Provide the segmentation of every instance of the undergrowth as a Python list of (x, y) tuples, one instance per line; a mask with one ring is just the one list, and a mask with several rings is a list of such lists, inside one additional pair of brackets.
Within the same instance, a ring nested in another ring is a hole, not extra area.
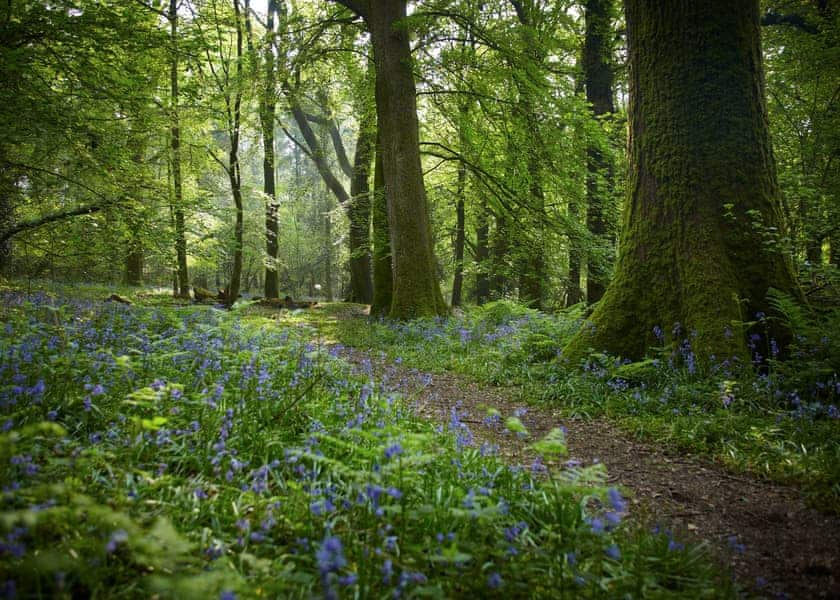
[[(0, 485), (0, 587), (7, 596), (75, 598), (394, 597), (732, 597), (734, 589), (701, 547), (681, 545), (667, 533), (636, 530), (624, 519), (628, 506), (618, 490), (606, 486), (604, 468), (569, 469), (545, 478), (503, 463), (490, 448), (475, 448), (464, 441), (464, 422), (439, 431), (414, 417), (400, 391), (387, 393), (372, 378), (356, 375), (324, 345), (317, 331), (304, 325), (206, 307), (172, 307), (103, 303), (97, 291), (83, 298), (8, 291), (1, 293), (3, 334), (0, 344)], [(471, 338), (465, 339), (454, 322), (405, 330), (377, 325), (370, 339), (391, 336), (393, 350), (434, 338), (435, 347), (475, 344), (477, 351), (460, 354), (480, 356), (481, 336), (497, 334), (500, 327), (514, 327), (505, 344), (521, 336), (521, 358), (537, 343), (549, 359), (552, 340), (567, 334), (566, 326), (525, 312), (510, 320), (504, 307), (492, 323), (485, 312), (474, 318)], [(549, 452), (564, 452), (556, 431), (550, 441), (534, 447)]]

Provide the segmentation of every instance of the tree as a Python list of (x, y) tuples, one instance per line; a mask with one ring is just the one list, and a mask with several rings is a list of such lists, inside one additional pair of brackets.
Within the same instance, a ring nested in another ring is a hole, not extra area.
[(758, 0), (731, 3), (727, 0), (689, 1), (627, 0), (625, 5), (628, 37), (630, 85), (630, 182), (615, 277), (591, 317), (591, 326), (584, 326), (566, 349), (567, 356), (578, 359), (589, 347), (639, 359), (654, 340), (653, 327), (679, 328), (678, 336), (689, 335), (694, 353), (702, 357), (746, 356), (746, 336), (736, 325), (752, 319), (757, 312), (771, 312), (766, 296), (770, 287), (797, 295), (792, 263), (781, 242), (785, 228), (769, 136), (760, 45)]
[(266, 298), (279, 298), (279, 282), (277, 270), (278, 238), (279, 232), (277, 199), (275, 181), (275, 148), (276, 90), (277, 34), (275, 24), (279, 14), (277, 0), (269, 0), (264, 45), (264, 77), (260, 100), (259, 114), (262, 133), (264, 158), (263, 163), (263, 190), (266, 200), (265, 225), (266, 259), (264, 282), (264, 294)]
[(181, 153), (181, 133), (179, 113), (179, 60), (178, 37), (178, 0), (170, 0), (167, 17), (170, 24), (170, 117), (171, 122), (170, 131), (171, 166), (172, 180), (172, 206), (174, 221), (177, 268), (177, 283), (175, 295), (184, 298), (190, 298), (187, 256), (185, 218), (183, 204), (183, 195)]
[[(601, 300), (607, 283), (603, 255), (612, 244), (609, 238), (607, 216), (610, 199), (608, 190), (612, 183), (612, 168), (607, 144), (592, 141), (587, 149), (587, 201), (586, 218), (587, 230), (594, 237), (587, 264), (587, 289), (586, 300), (591, 303)], [(586, 28), (582, 63), (584, 71), (586, 98), (592, 107), (592, 113), (596, 120), (607, 118), (614, 112), (613, 94), (612, 41), (614, 37), (612, 25), (612, 0), (587, 0), (585, 7)]]
[[(102, 2), (57, 0), (53, 2), (6, 2), (0, 8), (0, 128), (3, 132), (0, 148), (0, 267), (13, 261), (16, 248), (39, 257), (38, 262), (53, 266), (71, 256), (91, 258), (96, 245), (125, 223), (109, 221), (110, 209), (127, 199), (125, 180), (153, 170), (154, 161), (133, 162), (136, 141), (157, 130), (156, 78), (164, 58), (165, 37), (157, 28), (158, 15), (140, 6), (111, 1)], [(74, 240), (60, 234), (59, 228), (75, 227), (69, 221), (100, 225), (97, 236), (85, 235), (83, 252), (66, 252)], [(109, 268), (123, 264), (118, 261), (98, 261), (102, 268), (88, 275), (101, 278)], [(107, 249), (109, 256), (121, 257), (125, 247)], [(59, 244), (47, 238), (56, 232)], [(70, 258), (61, 267), (76, 259)]]
[(372, 316), (383, 316), (388, 314), (392, 303), (393, 291), (393, 274), (390, 243), (390, 234), (388, 224), (388, 211), (386, 198), (382, 152), (382, 147), (377, 137), (375, 152), (374, 185), (372, 202), (373, 248), (373, 298), (370, 312)]
[[(212, 0), (205, 8), (209, 22), (199, 28), (206, 58), (206, 68), (209, 72), (211, 81), (222, 102), (222, 115), (226, 136), (228, 154), (226, 162), (217, 156), (214, 149), (209, 149), (212, 158), (220, 165), (227, 175), (234, 204), (235, 215), (234, 234), (233, 263), (229, 281), (225, 291), (226, 304), (232, 305), (239, 296), (243, 264), (243, 241), (244, 215), (242, 185), (242, 171), (239, 154), (242, 129), (242, 108), (245, 85), (244, 18), (239, 0), (233, 0), (233, 14), (225, 15), (226, 6), (219, 6), (220, 0)], [(213, 29), (214, 39), (209, 38), (206, 29)], [(231, 21), (225, 21), (226, 15)]]
[(436, 274), (436, 262), (433, 250), (430, 224), (419, 150), (419, 128), (416, 103), (416, 95), (408, 33), (404, 25), (406, 14), (406, 0), (382, 0), (370, 1), (336, 0), (364, 18), (370, 32), (376, 73), (376, 102), (388, 212), (394, 287), (390, 315), (395, 318), (410, 318), (447, 313)]

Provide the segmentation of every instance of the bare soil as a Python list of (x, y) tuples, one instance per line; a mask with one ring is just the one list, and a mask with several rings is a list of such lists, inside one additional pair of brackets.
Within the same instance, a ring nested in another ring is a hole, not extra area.
[[(640, 442), (605, 419), (575, 420), (561, 418), (560, 411), (521, 404), (518, 389), (480, 385), (462, 376), (447, 373), (431, 375), (388, 362), (359, 350), (346, 349), (343, 356), (359, 368), (372, 369), (375, 380), (392, 389), (410, 390), (419, 415), (441, 423), (449, 421), (453, 408), (472, 431), (477, 445), (487, 442), (498, 445), (500, 454), (512, 464), (530, 465), (535, 458), (526, 447), (554, 427), (565, 426), (571, 457), (586, 465), (597, 461), (606, 465), (610, 482), (631, 493), (635, 517), (648, 526), (656, 524), (672, 529), (683, 541), (706, 542), (724, 565), (728, 565), (741, 587), (752, 595), (777, 598), (840, 599), (840, 517), (821, 513), (807, 506), (799, 489), (766, 481), (744, 474), (734, 474), (718, 464), (702, 458), (671, 453), (653, 444)], [(495, 407), (506, 417), (517, 413), (530, 431), (529, 438), (522, 440), (484, 422), (487, 407)]]

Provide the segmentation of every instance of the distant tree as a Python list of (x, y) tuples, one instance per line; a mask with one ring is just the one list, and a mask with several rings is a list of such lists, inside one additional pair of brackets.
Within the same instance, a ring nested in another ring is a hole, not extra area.
[(725, 0), (692, 1), (625, 0), (630, 76), (630, 179), (615, 277), (590, 319), (566, 350), (567, 357), (580, 358), (589, 347), (639, 359), (655, 340), (653, 330), (679, 328), (678, 336), (689, 336), (695, 353), (704, 357), (746, 356), (746, 333), (737, 326), (761, 312), (771, 313), (766, 292), (772, 287), (798, 296), (791, 260), (782, 242), (785, 226), (769, 137), (759, 33), (759, 0), (736, 2)]
[(175, 295), (182, 298), (190, 298), (187, 258), (186, 229), (183, 196), (183, 186), (181, 152), (181, 131), (179, 105), (179, 63), (178, 32), (178, 0), (170, 0), (167, 16), (170, 26), (170, 136), (172, 187), (172, 207), (175, 235), (175, 244), (177, 269)]

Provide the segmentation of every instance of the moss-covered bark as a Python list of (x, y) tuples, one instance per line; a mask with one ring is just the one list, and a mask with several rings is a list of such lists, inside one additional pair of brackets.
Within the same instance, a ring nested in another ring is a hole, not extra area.
[(447, 310), (436, 274), (436, 267), (419, 151), (419, 130), (416, 107), (416, 95), (408, 33), (399, 23), (406, 17), (406, 0), (378, 0), (370, 2), (365, 18), (370, 30), (376, 70), (376, 102), (388, 212), (394, 285), (390, 315), (396, 319), (445, 314)]
[(373, 298), (370, 314), (377, 317), (386, 315), (390, 309), (393, 293), (393, 279), (390, 242), (390, 234), (388, 226), (387, 201), (385, 195), (384, 174), (382, 166), (382, 155), (381, 146), (377, 143), (376, 150), (372, 215), (373, 233)]
[(784, 227), (768, 127), (760, 51), (758, 1), (695, 0), (626, 0), (630, 77), (630, 180), (615, 278), (591, 318), (591, 322), (566, 348), (566, 355), (578, 359), (589, 347), (639, 359), (653, 341), (654, 325), (668, 332), (678, 322), (686, 332), (696, 332), (692, 339), (697, 355), (745, 355), (745, 340), (732, 325), (768, 308), (766, 294), (770, 286), (799, 295), (791, 263), (775, 239), (783, 237)]
[(368, 181), (375, 148), (376, 128), (373, 110), (363, 109), (353, 162), (353, 175), (350, 188), (351, 200), (347, 210), (350, 223), (349, 231), (350, 273), (350, 301), (369, 304), (373, 301), (373, 285), (371, 269), (371, 246), (370, 242), (371, 218), (371, 205), (370, 190)]

